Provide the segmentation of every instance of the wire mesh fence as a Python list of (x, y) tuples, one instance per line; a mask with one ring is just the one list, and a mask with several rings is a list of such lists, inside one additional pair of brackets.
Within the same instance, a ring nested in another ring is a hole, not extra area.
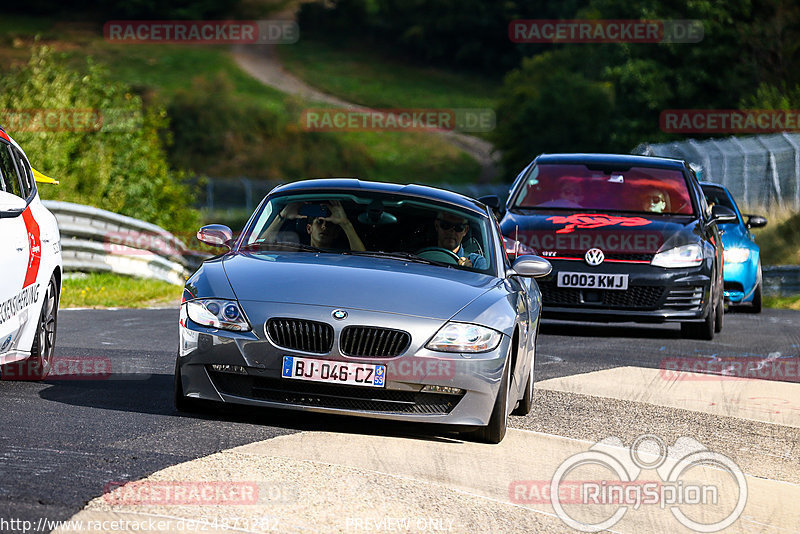
[(789, 208), (800, 211), (800, 133), (781, 133), (768, 135), (759, 135), (697, 141), (693, 139), (679, 142), (654, 144), (642, 143), (633, 150), (634, 154), (652, 155), (684, 159), (699, 168), (699, 177), (703, 180), (722, 184), (729, 189), (738, 202), (746, 206), (757, 206), (767, 208)]

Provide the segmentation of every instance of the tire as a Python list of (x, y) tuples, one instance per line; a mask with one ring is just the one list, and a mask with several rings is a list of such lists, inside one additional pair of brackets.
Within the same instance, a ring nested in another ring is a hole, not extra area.
[(744, 309), (748, 312), (755, 314), (761, 313), (762, 309), (762, 286), (760, 282), (754, 290), (752, 305)]
[(189, 398), (183, 394), (183, 389), (179, 363), (178, 359), (176, 357), (176, 362), (174, 378), (174, 391), (173, 400), (175, 409), (179, 412), (188, 413), (195, 413), (203, 411), (204, 405), (205, 404), (202, 400)]
[(0, 372), (5, 380), (41, 381), (45, 379), (51, 371), (57, 328), (57, 316), (59, 300), (59, 294), (55, 274), (52, 274), (44, 295), (41, 309), (31, 350), (31, 356), (25, 360), (3, 366)]
[(525, 416), (529, 414), (532, 408), (533, 396), (533, 368), (531, 368), (527, 379), (523, 396), (518, 402), (517, 407), (512, 411), (512, 415), (519, 416)]
[[(523, 397), (518, 402), (516, 408), (512, 411), (512, 415), (519, 416), (525, 416), (529, 414), (531, 410), (533, 401), (533, 387), (534, 385), (533, 374), (535, 362), (535, 358), (531, 358), (531, 366), (525, 386)], [(537, 322), (537, 329), (534, 338), (534, 355), (537, 345), (538, 347), (539, 322)]]
[(508, 408), (510, 392), (510, 374), (511, 360), (507, 357), (507, 363), (496, 399), (493, 408), (490, 419), (489, 424), (474, 431), (474, 438), (478, 441), (494, 444), (500, 443), (503, 439), (506, 433), (508, 420)]
[(687, 322), (681, 323), (681, 333), (683, 338), (706, 340), (713, 340), (715, 331), (716, 315), (716, 307), (714, 310), (710, 310), (703, 322)]
[(724, 322), (724, 303), (721, 298), (717, 305), (715, 311), (716, 315), (715, 319), (715, 323), (714, 330), (716, 334), (722, 331)]

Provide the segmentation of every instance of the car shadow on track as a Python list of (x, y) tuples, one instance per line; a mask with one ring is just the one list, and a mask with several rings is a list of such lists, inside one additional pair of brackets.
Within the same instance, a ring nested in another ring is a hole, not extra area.
[(677, 324), (657, 324), (651, 325), (647, 324), (615, 323), (593, 323), (558, 321), (542, 318), (540, 333), (548, 335), (557, 335), (573, 337), (625, 338), (660, 339), (682, 339), (680, 327), (676, 328)]
[(208, 421), (221, 421), (280, 428), (290, 432), (309, 431), (319, 431), (382, 436), (455, 443), (464, 441), (450, 429), (441, 425), (419, 424), (354, 417), (220, 403), (208, 403), (199, 413), (180, 413), (173, 406), (173, 375), (154, 374), (150, 375), (113, 375), (103, 380), (48, 380), (44, 382), (47, 387), (39, 392), (40, 399), (90, 408), (175, 417), (187, 420)]

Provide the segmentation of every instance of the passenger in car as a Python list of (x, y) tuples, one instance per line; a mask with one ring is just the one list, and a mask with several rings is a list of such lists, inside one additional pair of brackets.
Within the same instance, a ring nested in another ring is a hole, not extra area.
[[(336, 200), (332, 200), (322, 205), (328, 207), (330, 215), (322, 217), (315, 217), (306, 224), (306, 231), (310, 237), (310, 244), (316, 248), (325, 249), (337, 249), (336, 240), (343, 232), (348, 241), (349, 249), (353, 251), (366, 251), (365, 246), (348, 217), (340, 202)], [(287, 204), (269, 226), (263, 234), (265, 242), (274, 240), (285, 220), (295, 220), (306, 217), (300, 213), (301, 202)]]
[(473, 252), (469, 253), (465, 251), (462, 241), (466, 235), (469, 228), (468, 222), (465, 218), (449, 213), (439, 213), (435, 219), (434, 224), (437, 234), (437, 246), (453, 252), (459, 257), (458, 265), (461, 266), (473, 267), (477, 269), (485, 269), (489, 265), (486, 259), (480, 252)]
[(671, 212), (670, 199), (669, 194), (655, 187), (650, 187), (642, 194), (640, 206), (642, 210), (647, 212), (658, 213)]

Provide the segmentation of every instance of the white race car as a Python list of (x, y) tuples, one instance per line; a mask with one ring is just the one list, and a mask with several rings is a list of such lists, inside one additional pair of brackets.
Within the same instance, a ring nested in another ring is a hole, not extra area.
[(62, 277), (62, 261), (59, 232), (55, 218), (41, 202), (36, 185), (39, 174), (34, 172), (22, 148), (0, 127), (0, 378), (7, 380), (40, 380), (47, 376), (51, 367), (56, 333), (57, 313)]

